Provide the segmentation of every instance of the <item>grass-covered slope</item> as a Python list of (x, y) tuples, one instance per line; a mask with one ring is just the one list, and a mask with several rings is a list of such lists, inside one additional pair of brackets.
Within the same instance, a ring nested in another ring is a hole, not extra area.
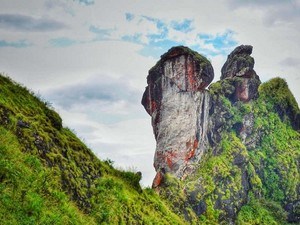
[(25, 88), (17, 84), (6, 77), (0, 75), (0, 224), (65, 224), (171, 224), (185, 224), (184, 220), (170, 211), (167, 205), (150, 188), (142, 189), (139, 184), (142, 175), (137, 173), (115, 170), (108, 161), (102, 162), (67, 128), (63, 128), (61, 118), (48, 104), (41, 100)]

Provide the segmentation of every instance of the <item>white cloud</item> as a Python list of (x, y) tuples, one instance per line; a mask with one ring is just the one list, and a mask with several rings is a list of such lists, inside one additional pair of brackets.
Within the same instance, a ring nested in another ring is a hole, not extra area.
[(0, 14), (0, 29), (6, 29), (15, 31), (28, 32), (52, 32), (66, 28), (66, 26), (64, 23), (57, 21), (53, 19), (45, 18), (35, 18), (30, 16), (18, 14)]

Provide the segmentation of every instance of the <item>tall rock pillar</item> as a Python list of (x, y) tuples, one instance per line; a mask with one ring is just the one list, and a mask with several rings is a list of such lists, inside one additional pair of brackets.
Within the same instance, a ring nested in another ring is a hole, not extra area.
[(208, 144), (207, 136), (209, 107), (210, 103), (210, 98), (208, 93), (205, 89), (215, 77), (211, 63), (204, 57), (186, 47), (180, 46), (172, 48), (164, 54), (154, 67), (150, 70), (147, 79), (148, 86), (147, 86), (142, 99), (142, 103), (148, 113), (152, 118), (152, 124), (155, 137), (157, 142), (154, 160), (154, 166), (157, 173), (153, 183), (153, 187), (157, 187), (161, 182), (166, 172), (170, 173), (183, 180), (193, 169), (193, 163), (200, 159)]

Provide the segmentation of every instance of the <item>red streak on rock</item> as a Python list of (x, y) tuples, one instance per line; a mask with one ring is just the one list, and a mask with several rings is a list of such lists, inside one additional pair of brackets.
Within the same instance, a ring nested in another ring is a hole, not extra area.
[(167, 156), (166, 160), (169, 168), (172, 169), (173, 162), (172, 161), (171, 157), (169, 157)]
[[(198, 141), (199, 140), (195, 139), (192, 147), (190, 150), (189, 149), (185, 158), (185, 161), (187, 161), (192, 158), (195, 154), (195, 152), (198, 146)], [(189, 142), (187, 142), (187, 146), (189, 144), (191, 147), (191, 143)]]
[(151, 104), (150, 113), (151, 115), (157, 108), (157, 104), (155, 100), (151, 100), (150, 103)]
[(179, 156), (178, 155), (176, 151), (177, 150), (172, 150), (174, 151), (170, 151), (166, 152), (165, 157), (167, 164), (170, 169), (172, 169), (173, 164), (174, 160), (175, 159)]
[(193, 147), (195, 150), (198, 146), (198, 143), (199, 145), (197, 138), (196, 140), (195, 138)]
[(187, 90), (194, 91), (198, 90), (197, 89), (197, 83), (195, 79), (194, 69), (194, 65), (193, 60), (192, 62), (188, 62), (187, 65), (187, 79), (188, 81)]
[(152, 188), (155, 188), (159, 186), (162, 182), (163, 178), (163, 175), (159, 170), (156, 174), (156, 175), (153, 181)]
[[(175, 159), (180, 158), (184, 157), (180, 155), (177, 152), (177, 150), (168, 150), (170, 151), (162, 152), (156, 152), (156, 162), (162, 162), (166, 163), (164, 165), (168, 166), (170, 170), (171, 168), (171, 171), (174, 164), (177, 160)], [(157, 168), (157, 164), (155, 163), (154, 162), (154, 167)]]
[(201, 82), (201, 83), (198, 87), (197, 89), (198, 91), (203, 90), (210, 84), (206, 82)]
[(240, 85), (236, 87), (236, 98), (241, 101), (245, 102), (249, 101), (249, 89), (247, 85), (247, 81), (245, 80), (243, 80), (243, 81)]

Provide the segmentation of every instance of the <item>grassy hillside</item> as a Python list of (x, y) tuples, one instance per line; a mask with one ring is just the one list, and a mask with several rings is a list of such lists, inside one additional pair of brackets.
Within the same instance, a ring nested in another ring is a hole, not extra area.
[(171, 224), (185, 224), (184, 219), (170, 211), (166, 203), (162, 200), (150, 188), (142, 189), (139, 184), (141, 174), (132, 172), (120, 171), (113, 168), (109, 161), (100, 161), (69, 129), (62, 126), (62, 121), (58, 114), (45, 102), (41, 100), (25, 88), (5, 77), (0, 74), (0, 218), (0, 224), (65, 224)]
[[(298, 105), (284, 80), (276, 78), (260, 86), (258, 99), (247, 103), (232, 103), (227, 96), (231, 84), (218, 82), (210, 87), (210, 92), (218, 108), (227, 119), (222, 120), (219, 132), (220, 142), (204, 154), (195, 172), (185, 180), (181, 181), (167, 174), (159, 195), (149, 188), (142, 189), (139, 184), (141, 173), (115, 170), (109, 161), (101, 161), (67, 128), (63, 128), (61, 118), (50, 106), (25, 88), (0, 74), (0, 224), (90, 224), (228, 224), (228, 216), (232, 215), (237, 225), (270, 224), (288, 224), (288, 221), (297, 221), (300, 214), (300, 138), (299, 127), (300, 115)], [(254, 121), (250, 131), (243, 131), (242, 126), (252, 120)], [(246, 136), (242, 132), (248, 132)]]

